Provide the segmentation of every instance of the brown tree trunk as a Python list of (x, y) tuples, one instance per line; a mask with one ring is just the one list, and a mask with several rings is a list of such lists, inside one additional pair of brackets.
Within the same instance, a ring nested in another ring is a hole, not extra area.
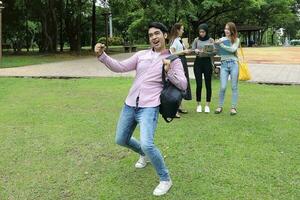
[(63, 10), (64, 6), (64, 0), (61, 0), (60, 3), (61, 10), (60, 11), (60, 52), (63, 52), (64, 43), (63, 38), (63, 20), (64, 16), (63, 12), (64, 8)]
[[(71, 0), (72, 1), (67, 0), (66, 11), (66, 16), (65, 21), (66, 31), (70, 46), (70, 50), (75, 52), (80, 53), (81, 47), (81, 7), (82, 5), (81, 0), (77, 0), (75, 4), (75, 2)], [(71, 15), (74, 15), (74, 13), (71, 13), (72, 6), (78, 8), (77, 13), (75, 13), (76, 17), (75, 18)]]
[(41, 19), (42, 29), (40, 47), (40, 52), (49, 52), (53, 53), (57, 51), (57, 42), (58, 34), (57, 19), (54, 4), (53, 6), (53, 2), (54, 1), (48, 0), (45, 6), (45, 11), (41, 13)]
[(92, 16), (92, 34), (91, 49), (93, 50), (96, 43), (96, 0), (93, 0)]
[(51, 52), (55, 52), (57, 51), (57, 47), (58, 31), (58, 27), (57, 18), (55, 10), (53, 3), (53, 0), (49, 0), (50, 14), (51, 18), (50, 19), (49, 25), (50, 23), (50, 29), (51, 37), (50, 35), (51, 41)]

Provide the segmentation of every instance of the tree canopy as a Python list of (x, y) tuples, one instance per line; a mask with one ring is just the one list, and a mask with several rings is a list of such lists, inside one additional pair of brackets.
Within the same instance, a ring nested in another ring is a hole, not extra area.
[(209, 24), (210, 31), (213, 36), (220, 36), (226, 22), (231, 21), (243, 25), (255, 25), (261, 27), (262, 34), (269, 29), (276, 30), (279, 28), (284, 28), (287, 34), (295, 38), (300, 28), (299, 16), (300, 11), (300, 0), (215, 0), (170, 0), (166, 1), (154, 0), (74, 0), (4, 0), (3, 21), (3, 41), (12, 45), (16, 52), (24, 47), (28, 49), (34, 45), (38, 46), (40, 52), (57, 52), (59, 45), (61, 50), (66, 46), (69, 46), (71, 51), (79, 52), (82, 46), (93, 45), (99, 37), (105, 37), (105, 21), (107, 13), (111, 12), (113, 17), (113, 27), (114, 35), (121, 37), (125, 40), (137, 43), (145, 43), (147, 40), (147, 30), (148, 24), (152, 21), (159, 21), (164, 23), (170, 28), (175, 22), (183, 22), (186, 28), (186, 33), (188, 37), (194, 37), (197, 33), (197, 29), (198, 25), (205, 22)]

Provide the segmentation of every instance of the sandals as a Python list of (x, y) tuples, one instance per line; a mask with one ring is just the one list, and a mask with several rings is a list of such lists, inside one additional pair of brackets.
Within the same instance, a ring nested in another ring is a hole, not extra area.
[(188, 111), (180, 108), (178, 110), (179, 113), (186, 114), (188, 113)]
[(215, 111), (215, 114), (220, 114), (223, 110), (223, 108), (222, 107), (218, 107)]
[(237, 112), (236, 108), (231, 108), (230, 115), (236, 115), (237, 113)]
[[(237, 112), (236, 108), (231, 108), (230, 113), (231, 117), (232, 116), (237, 114)], [(215, 114), (220, 114), (223, 110), (223, 108), (222, 107), (218, 107), (215, 111)]]

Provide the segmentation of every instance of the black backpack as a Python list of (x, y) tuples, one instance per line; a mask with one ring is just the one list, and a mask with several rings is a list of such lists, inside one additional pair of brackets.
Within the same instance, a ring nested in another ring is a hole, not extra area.
[[(183, 92), (174, 85), (168, 80), (166, 80), (164, 65), (163, 65), (162, 69), (162, 73), (163, 89), (160, 96), (160, 100), (161, 102), (159, 111), (162, 116), (167, 123), (170, 123), (175, 117), (182, 100), (183, 96)], [(166, 58), (167, 59), (171, 60), (171, 62), (178, 58), (178, 56), (176, 55), (172, 55)]]

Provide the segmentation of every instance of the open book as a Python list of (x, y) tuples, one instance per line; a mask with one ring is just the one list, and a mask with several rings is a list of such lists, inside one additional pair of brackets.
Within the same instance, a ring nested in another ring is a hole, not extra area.
[(206, 53), (212, 53), (214, 50), (214, 45), (212, 44), (206, 44), (203, 49), (203, 52)]
[[(221, 47), (219, 46), (221, 45), (216, 45), (217, 49), (217, 54), (220, 55), (231, 55), (232, 53), (227, 51)], [(223, 44), (227, 46), (231, 46), (232, 45), (230, 40), (228, 39), (226, 39), (222, 41)]]

